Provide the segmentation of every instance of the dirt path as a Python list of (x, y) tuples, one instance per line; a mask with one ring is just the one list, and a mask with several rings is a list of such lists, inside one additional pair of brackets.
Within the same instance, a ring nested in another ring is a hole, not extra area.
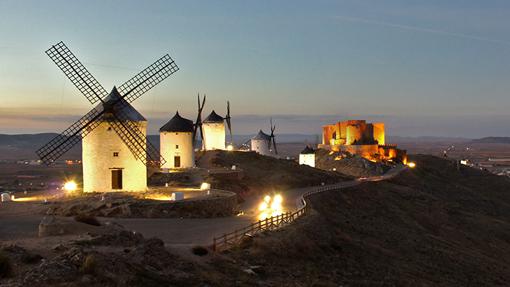
[[(111, 221), (116, 222), (131, 230), (142, 233), (146, 237), (157, 237), (163, 240), (166, 245), (175, 247), (197, 245), (207, 245), (211, 243), (214, 237), (237, 229), (256, 221), (258, 214), (257, 208), (261, 198), (251, 198), (241, 205), (242, 215), (222, 218), (181, 219), (177, 218), (158, 219), (140, 218), (100, 218), (101, 221)], [(21, 208), (23, 212), (19, 211), (19, 203), (10, 202), (8, 207), (0, 203), (0, 241), (31, 240), (37, 238), (38, 225), (44, 215), (35, 214), (28, 203), (25, 208)], [(282, 191), (285, 210), (290, 211), (300, 207), (302, 195), (317, 187), (308, 187)], [(398, 174), (403, 168), (395, 168), (384, 175), (370, 178), (347, 181), (340, 184), (340, 188), (354, 186), (366, 181), (376, 181), (385, 180)]]

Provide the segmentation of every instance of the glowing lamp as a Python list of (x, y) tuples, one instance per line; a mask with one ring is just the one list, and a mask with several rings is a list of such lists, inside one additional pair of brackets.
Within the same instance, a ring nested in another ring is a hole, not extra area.
[(231, 145), (229, 145), (225, 148), (227, 148), (227, 151), (233, 151), (234, 150), (234, 146), (230, 144)]
[(211, 184), (207, 183), (208, 182), (203, 182), (200, 187), (200, 190), (210, 190), (211, 188)]
[(64, 190), (68, 192), (72, 192), (76, 190), (77, 188), (77, 184), (73, 181), (69, 181), (64, 184)]
[(410, 168), (415, 168), (416, 166), (417, 165), (413, 162), (409, 162), (408, 165)]

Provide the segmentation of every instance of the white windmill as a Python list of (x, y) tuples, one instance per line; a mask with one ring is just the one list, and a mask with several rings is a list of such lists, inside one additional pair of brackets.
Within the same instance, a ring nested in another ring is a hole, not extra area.
[(118, 88), (114, 87), (110, 93), (105, 90), (66, 46), (62, 41), (45, 51), (55, 63), (92, 104), (99, 102), (93, 109), (36, 152), (44, 163), (49, 165), (82, 140), (83, 192), (134, 191), (144, 191), (147, 187), (147, 167), (159, 168), (165, 161), (158, 152), (146, 139), (147, 120), (129, 104), (179, 69), (168, 54), (161, 58)]

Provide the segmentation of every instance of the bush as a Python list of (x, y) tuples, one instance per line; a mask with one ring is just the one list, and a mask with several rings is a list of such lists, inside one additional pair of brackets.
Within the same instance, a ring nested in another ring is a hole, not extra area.
[(81, 268), (80, 266), (80, 271), (85, 274), (92, 274), (95, 272), (97, 265), (96, 259), (94, 255), (89, 254), (89, 255), (86, 256), (84, 261), (83, 262)]
[(96, 226), (101, 226), (101, 224), (97, 218), (91, 215), (83, 214), (79, 214), (74, 217), (74, 219), (75, 221), (80, 222), (91, 225)]
[(13, 267), (11, 262), (9, 258), (5, 255), (2, 253), (0, 253), (0, 278), (6, 278), (11, 276), (13, 271)]
[(200, 256), (204, 256), (208, 254), (208, 249), (202, 246), (196, 246), (192, 248), (192, 253), (195, 255)]

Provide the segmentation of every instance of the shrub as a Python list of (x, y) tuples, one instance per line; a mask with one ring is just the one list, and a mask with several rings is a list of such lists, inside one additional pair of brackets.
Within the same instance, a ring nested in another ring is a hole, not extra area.
[(200, 256), (204, 256), (208, 254), (208, 249), (202, 246), (194, 246), (192, 249), (192, 253), (195, 255)]
[(83, 262), (81, 268), (80, 266), (80, 271), (85, 274), (92, 274), (95, 272), (97, 265), (96, 259), (94, 255), (89, 254), (89, 255), (86, 256), (84, 261)]
[(9, 277), (12, 275), (13, 269), (12, 263), (8, 257), (2, 253), (0, 253), (0, 278), (4, 278)]
[(74, 217), (74, 219), (75, 221), (80, 222), (91, 225), (96, 226), (101, 226), (101, 224), (97, 218), (92, 215), (84, 214), (79, 214)]

